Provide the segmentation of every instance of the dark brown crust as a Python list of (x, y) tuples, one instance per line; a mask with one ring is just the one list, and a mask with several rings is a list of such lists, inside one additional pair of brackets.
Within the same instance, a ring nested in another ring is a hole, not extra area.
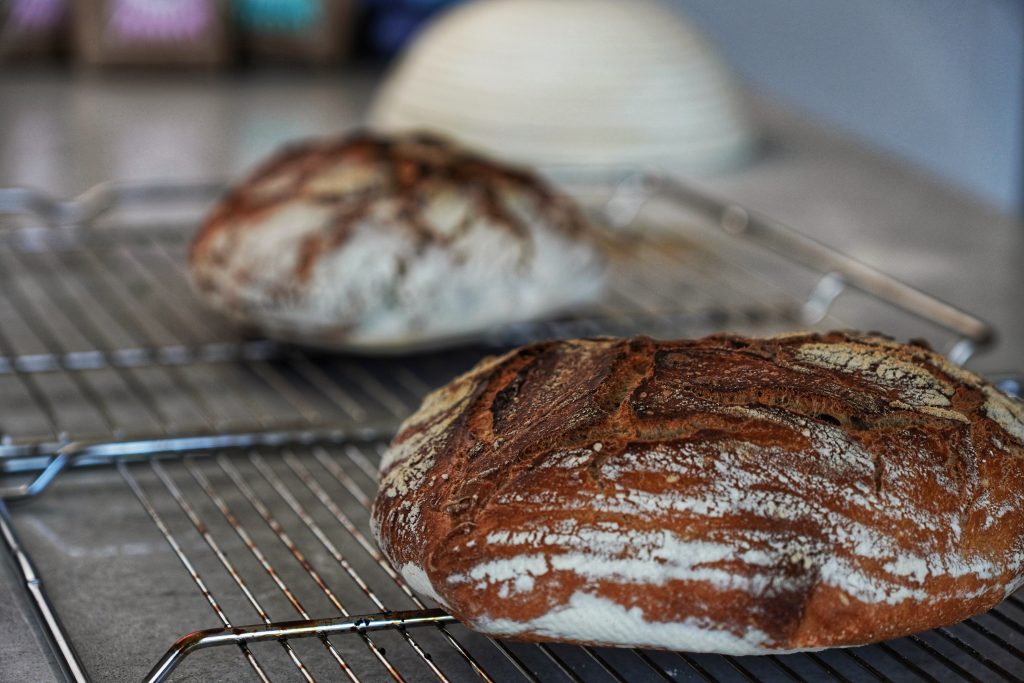
[[(333, 209), (335, 226), (330, 238), (319, 238), (305, 244), (298, 274), (300, 281), (323, 251), (341, 247), (354, 222), (360, 219), (375, 200), (399, 201), (406, 219), (406, 224), (424, 244), (450, 240), (418, 217), (426, 198), (439, 185), (449, 185), (475, 196), (477, 209), (494, 223), (528, 241), (529, 231), (498, 197), (497, 188), (510, 185), (529, 190), (544, 212), (555, 218), (549, 224), (570, 236), (582, 237), (588, 227), (574, 204), (554, 194), (541, 179), (529, 171), (496, 162), (460, 148), (441, 137), (422, 133), (391, 137), (361, 131), (342, 138), (306, 141), (286, 148), (269, 159), (236, 186), (215, 207), (193, 239), (189, 253), (193, 265), (215, 264), (216, 254), (211, 248), (216, 235), (257, 223), (260, 218), (290, 203), (304, 201), (325, 205)], [(384, 171), (372, 185), (353, 192), (330, 192), (316, 189), (315, 183), (320, 174), (345, 162)]]
[[(994, 606), (1020, 577), (1024, 551), (1024, 451), (1019, 430), (1024, 410), (980, 379), (919, 345), (901, 345), (882, 337), (835, 332), (764, 339), (718, 336), (695, 341), (603, 340), (543, 343), (485, 363), (436, 394), (402, 428), (386, 461), (372, 519), (380, 544), (396, 567), (420, 566), (447, 608), (469, 624), (484, 628), (496, 618), (525, 624), (564, 605), (581, 590), (643, 613), (649, 621), (681, 623), (693, 618), (741, 637), (752, 632), (765, 634), (763, 649), (786, 650), (862, 644), (952, 623)], [(633, 534), (664, 530), (687, 540), (724, 544), (772, 558), (766, 566), (725, 559), (701, 567), (733, 577), (737, 586), (767, 575), (768, 589), (728, 589), (707, 581), (677, 580), (645, 585), (554, 570), (550, 557), (567, 548), (528, 542), (494, 543), (495, 535), (549, 531), (559, 525), (579, 531), (623, 525)], [(547, 552), (548, 571), (531, 582), (532, 590), (509, 593), (507, 584), (459, 580), (484, 562), (517, 558)], [(680, 501), (675, 513), (628, 513), (596, 501), (613, 500), (617, 490)], [(687, 504), (716, 496), (735, 478), (737, 503), (720, 514), (701, 514)], [(743, 507), (756, 495), (771, 503), (798, 500), (805, 506), (775, 513)], [(857, 591), (828, 572), (846, 566), (876, 591)], [(869, 531), (875, 548), (843, 540), (851, 528)], [(551, 637), (525, 630), (522, 638)]]

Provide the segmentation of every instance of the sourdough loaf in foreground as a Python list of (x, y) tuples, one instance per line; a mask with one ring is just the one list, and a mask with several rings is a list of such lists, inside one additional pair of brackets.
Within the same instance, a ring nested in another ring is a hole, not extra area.
[(743, 654), (848, 646), (886, 639), (958, 621), (993, 606), (1021, 584), (1024, 557), (1024, 408), (991, 385), (921, 346), (901, 344), (879, 336), (829, 332), (762, 339), (720, 336), (695, 341), (587, 340), (541, 343), (487, 361), (428, 397), (421, 409), (404, 424), (382, 463), (382, 479), (371, 521), (380, 546), (410, 584), (474, 628), (496, 636)]
[(443, 139), (417, 133), (388, 137), (363, 132), (341, 139), (306, 142), (277, 154), (230, 191), (210, 215), (191, 244), (191, 275), (197, 291), (210, 305), (273, 336), (321, 345), (401, 346), (455, 338), (505, 323), (528, 320), (593, 298), (600, 290), (604, 260), (589, 226), (573, 202), (556, 194), (536, 175), (473, 154)]

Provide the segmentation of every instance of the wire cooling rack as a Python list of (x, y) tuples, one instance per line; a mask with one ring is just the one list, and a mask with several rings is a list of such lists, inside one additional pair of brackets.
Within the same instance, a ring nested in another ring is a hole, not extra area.
[(866, 648), (774, 657), (729, 657), (495, 641), (470, 632), (409, 589), (376, 551), (367, 526), (379, 456), (390, 434), (426, 392), (493, 351), (536, 338), (618, 333), (688, 336), (724, 329), (761, 334), (796, 327), (853, 325), (939, 339), (959, 363), (993, 339), (985, 323), (742, 208), (706, 198), (664, 178), (638, 175), (616, 185), (599, 204), (613, 250), (610, 293), (600, 304), (561, 319), (495, 329), (459, 349), (386, 358), (327, 355), (244, 335), (201, 307), (186, 287), (184, 246), (196, 220), (186, 205), (208, 200), (210, 187), (106, 186), (68, 203), (24, 190), (0, 192), (0, 206), (18, 215), (0, 235), (0, 459), (4, 473), (0, 527), (41, 625), (68, 680), (253, 680), (747, 680), (1020, 680), (1024, 665), (1024, 601), (1013, 595), (997, 609), (960, 625)]

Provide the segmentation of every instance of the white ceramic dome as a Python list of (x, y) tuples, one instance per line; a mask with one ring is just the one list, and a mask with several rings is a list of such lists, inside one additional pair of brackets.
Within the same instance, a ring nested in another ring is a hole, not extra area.
[(451, 10), (422, 32), (381, 87), (370, 112), (369, 125), (385, 130), (425, 128), (451, 135), (466, 143), (508, 158), (541, 166), (612, 166), (655, 165), (697, 171), (729, 165), (747, 157), (754, 139), (734, 80), (700, 34), (676, 11), (654, 0), (477, 0)]

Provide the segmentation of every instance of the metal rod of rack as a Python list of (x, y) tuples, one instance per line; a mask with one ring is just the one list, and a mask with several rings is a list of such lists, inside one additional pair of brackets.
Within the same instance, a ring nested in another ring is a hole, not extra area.
[(442, 625), (455, 622), (454, 618), (440, 610), (383, 613), (362, 616), (280, 622), (269, 626), (264, 624), (197, 631), (180, 638), (157, 663), (144, 679), (146, 683), (163, 683), (186, 656), (197, 650), (224, 645), (246, 646), (252, 643), (314, 637), (326, 637), (339, 634), (364, 634), (375, 631)]
[[(248, 459), (261, 475), (314, 536), (336, 563), (378, 610), (387, 610), (385, 604), (331, 540), (328, 536), (257, 452), (251, 452)], [(217, 462), (250, 503), (279, 536), (307, 572), (325, 592), (329, 590), (316, 571), (298, 554), (298, 550), (285, 536), (268, 508), (245, 483), (239, 472), (221, 457)], [(401, 631), (402, 636), (424, 664), (439, 680), (447, 682), (447, 678), (420, 646), (406, 631)], [(332, 597), (331, 602), (345, 615), (345, 609)], [(190, 469), (193, 475), (199, 471)]]
[[(121, 462), (117, 464), (120, 474), (131, 490), (133, 494), (153, 521), (195, 584), (226, 629), (232, 629), (233, 627), (222, 607), (207, 587), (204, 581), (182, 549), (180, 545), (163, 520), (144, 493), (136, 480), (131, 475)], [(245, 659), (252, 669), (262, 681), (270, 681), (267, 676), (249, 648), (245, 641), (237, 644)], [(180, 658), (175, 658), (176, 663)]]
[(299, 444), (334, 443), (353, 441), (372, 441), (390, 437), (392, 428), (366, 425), (354, 430), (330, 429), (306, 429), (197, 435), (174, 437), (154, 437), (120, 441), (74, 442), (59, 446), (53, 455), (40, 454), (32, 451), (12, 454), (9, 460), (46, 458), (46, 463), (29, 482), (14, 486), (0, 487), (0, 501), (11, 503), (24, 500), (42, 493), (66, 467), (78, 461), (86, 460), (110, 462), (120, 459), (134, 459), (175, 453), (179, 454), (220, 449), (235, 449), (261, 446), (276, 447)]
[(31, 599), (33, 605), (39, 616), (41, 625), (45, 629), (47, 640), (55, 650), (56, 658), (66, 679), (75, 683), (87, 683), (89, 679), (79, 657), (44, 588), (43, 580), (34, 563), (22, 546), (13, 528), (6, 505), (0, 499), (0, 535), (9, 554), (14, 558), (17, 572)]
[(888, 302), (913, 315), (936, 322), (962, 336), (947, 354), (952, 362), (963, 365), (975, 352), (988, 348), (996, 341), (992, 326), (981, 319), (800, 233), (785, 225), (731, 202), (719, 200), (664, 175), (646, 175), (644, 181), (663, 193), (702, 213), (727, 233), (752, 240), (774, 251), (822, 272), (829, 279), (829, 293), (819, 292), (819, 298), (834, 301), (845, 283)]

